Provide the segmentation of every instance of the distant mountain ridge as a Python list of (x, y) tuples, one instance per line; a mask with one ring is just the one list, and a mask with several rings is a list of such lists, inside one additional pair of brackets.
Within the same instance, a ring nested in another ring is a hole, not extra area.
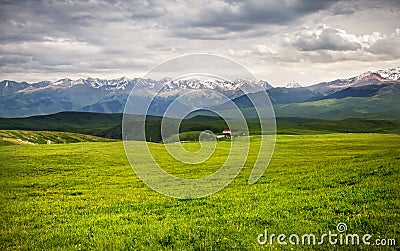
[(197, 99), (199, 103), (206, 103), (210, 96), (206, 93), (202, 94), (201, 90), (215, 90), (231, 98), (240, 97), (243, 93), (241, 89), (255, 85), (260, 86), (265, 89), (269, 89), (273, 87), (265, 81), (236, 80), (232, 82), (217, 80), (201, 80), (195, 79), (171, 80), (167, 79), (157, 80), (138, 78), (130, 79), (124, 77), (116, 79), (108, 80), (104, 79), (92, 78), (73, 80), (67, 78), (58, 80), (54, 82), (46, 81), (42, 81), (30, 84), (26, 82), (19, 82), (7, 80), (0, 82), (0, 117), (22, 117), (27, 116), (51, 114), (64, 111), (78, 111), (112, 113), (119, 113), (123, 112), (126, 100), (134, 86), (136, 91), (133, 95), (140, 102), (146, 103), (150, 97), (154, 97), (156, 90), (161, 89), (158, 100), (160, 107), (154, 108), (156, 114), (160, 112), (165, 108), (179, 95), (190, 90), (199, 90)]
[(384, 82), (386, 83), (378, 84), (374, 84), (363, 86), (348, 87), (344, 89), (328, 95), (319, 97), (314, 97), (307, 101), (314, 101), (328, 99), (341, 99), (349, 97), (370, 97), (378, 94), (379, 90), (381, 89), (389, 86), (388, 82)]
[(349, 87), (366, 86), (371, 85), (375, 85), (387, 82), (400, 81), (400, 67), (395, 67), (397, 68), (393, 68), (385, 70), (380, 70), (373, 72), (369, 71), (357, 76), (345, 79), (338, 79), (328, 82), (323, 82), (313, 85), (306, 87), (312, 91), (318, 92), (323, 95), (327, 95), (344, 89)]
[(161, 92), (167, 92), (191, 89), (205, 89), (223, 91), (236, 91), (240, 88), (250, 85), (258, 85), (266, 89), (274, 88), (267, 82), (262, 80), (256, 82), (251, 80), (246, 80), (238, 79), (232, 82), (228, 81), (214, 80), (184, 79), (180, 80), (171, 80), (167, 79), (157, 80), (138, 78), (129, 79), (125, 77), (109, 80), (89, 77), (85, 79), (72, 80), (68, 78), (60, 79), (54, 82), (48, 81), (41, 81), (30, 84), (26, 82), (19, 82), (8, 80), (4, 80), (0, 82), (0, 96), (4, 96), (16, 94), (27, 94), (37, 92), (75, 88), (89, 88), (109, 91), (110, 92), (116, 93), (120, 92), (129, 93), (134, 86), (138, 86), (140, 90), (146, 89), (150, 90), (159, 87), (163, 87)]
[[(374, 97), (390, 85), (394, 85), (400, 82), (400, 67), (369, 72), (347, 79), (339, 79), (304, 87), (294, 82), (285, 87), (274, 87), (265, 81), (236, 80), (232, 82), (219, 80), (184, 79), (173, 81), (167, 78), (159, 80), (136, 78), (131, 79), (124, 77), (110, 80), (95, 78), (73, 80), (66, 78), (55, 81), (42, 81), (34, 83), (20, 82), (5, 80), (0, 82), (0, 117), (21, 117), (50, 114), (66, 111), (78, 111), (108, 113), (122, 113), (126, 101), (133, 87), (138, 91), (132, 94), (139, 104), (146, 104), (158, 88), (163, 88), (150, 111), (154, 115), (162, 115), (163, 111), (178, 97), (189, 90), (197, 90), (196, 96), (190, 97), (197, 103), (205, 105), (210, 98), (217, 99), (219, 97), (210, 97), (208, 90), (215, 90), (225, 95), (231, 99), (239, 99), (243, 95), (242, 88), (256, 85), (266, 90), (272, 102), (279, 111), (279, 107), (288, 106), (293, 107), (297, 104), (307, 104), (321, 100), (336, 99), (345, 99), (350, 97), (369, 98)], [(285, 114), (285, 116), (292, 116), (295, 114)]]

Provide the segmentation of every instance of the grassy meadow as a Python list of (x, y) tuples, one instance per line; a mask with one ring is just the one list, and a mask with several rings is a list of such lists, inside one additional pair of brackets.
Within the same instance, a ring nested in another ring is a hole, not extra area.
[[(345, 248), (356, 249), (384, 249), (377, 246), (292, 245), (284, 246), (275, 242), (261, 246), (257, 241), (257, 236), (265, 231), (276, 234), (310, 234), (321, 235), (330, 231), (337, 233), (336, 226), (339, 222), (347, 223), (347, 233), (372, 234), (372, 240), (379, 238), (397, 239), (395, 249), (400, 247), (400, 136), (395, 134), (338, 134), (297, 135), (278, 135), (274, 155), (264, 176), (253, 185), (248, 185), (247, 180), (258, 152), (251, 150), (246, 164), (236, 179), (220, 192), (205, 198), (192, 200), (181, 200), (170, 198), (152, 191), (135, 175), (126, 158), (122, 142), (85, 142), (68, 144), (0, 146), (0, 250), (56, 250), (60, 249), (77, 250), (97, 249), (104, 250), (226, 250), (291, 249), (336, 250)], [(174, 162), (167, 155), (162, 144), (148, 143), (149, 147), (157, 153), (157, 160), (169, 173), (188, 178), (205, 176), (218, 169), (220, 162), (229, 150), (229, 141), (220, 141), (214, 156), (218, 161), (189, 167)], [(186, 143), (185, 147), (190, 151), (197, 151), (198, 143)], [(257, 146), (260, 136), (251, 136), (252, 143)]]

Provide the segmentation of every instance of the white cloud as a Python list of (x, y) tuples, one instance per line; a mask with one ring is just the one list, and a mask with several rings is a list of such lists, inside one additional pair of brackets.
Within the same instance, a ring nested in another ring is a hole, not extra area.
[(372, 44), (367, 50), (369, 52), (380, 55), (384, 55), (394, 58), (392, 59), (400, 58), (400, 28), (398, 28), (388, 37), (384, 36), (376, 40)]
[(361, 45), (358, 40), (354, 35), (349, 34), (344, 30), (327, 27), (322, 27), (314, 31), (302, 31), (295, 35), (293, 43), (294, 46), (301, 51), (329, 50), (332, 51), (354, 51), (360, 49)]

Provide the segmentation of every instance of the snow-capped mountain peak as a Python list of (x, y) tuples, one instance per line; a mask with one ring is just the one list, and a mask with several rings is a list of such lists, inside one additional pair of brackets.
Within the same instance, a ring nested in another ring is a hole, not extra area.
[(234, 82), (215, 79), (200, 80), (195, 78), (190, 79), (172, 80), (167, 82), (163, 88), (162, 92), (166, 92), (184, 90), (190, 89), (195, 90), (200, 90), (204, 89), (222, 91), (237, 91), (245, 87), (257, 85), (265, 89), (273, 88), (265, 81), (258, 81), (238, 79), (232, 81)]
[(385, 70), (378, 70), (376, 73), (380, 75), (380, 77), (384, 78), (385, 79), (392, 80), (397, 81), (395, 80), (400, 80), (400, 67), (397, 67), (393, 68)]
[(338, 79), (331, 81), (327, 82), (323, 82), (313, 85), (306, 87), (310, 90), (318, 92), (325, 95), (327, 94), (331, 94), (337, 91), (342, 90), (346, 88), (353, 87), (367, 86), (372, 85), (377, 85), (385, 83), (392, 81), (400, 81), (400, 67), (395, 67), (390, 69), (384, 70), (372, 71), (368, 71), (359, 75), (353, 77), (342, 79)]
[(64, 79), (60, 79), (55, 82), (54, 81), (54, 85), (61, 85), (70, 84), (74, 81), (68, 78), (62, 78)]
[(302, 85), (296, 82), (291, 82), (289, 83), (284, 87), (289, 88), (299, 88), (304, 87)]

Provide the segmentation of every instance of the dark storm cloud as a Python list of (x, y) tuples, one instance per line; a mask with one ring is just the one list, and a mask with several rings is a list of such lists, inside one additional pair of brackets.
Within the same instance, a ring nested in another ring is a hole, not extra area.
[(256, 29), (261, 25), (280, 25), (289, 24), (303, 17), (321, 10), (328, 9), (337, 1), (306, 0), (280, 1), (266, 0), (268, 1), (259, 1), (254, 0), (250, 1), (216, 1), (205, 4), (201, 3), (196, 10), (198, 10), (180, 18), (175, 18), (170, 22), (177, 28), (172, 31), (175, 36), (183, 36), (189, 38), (198, 38), (202, 39), (213, 38), (213, 34), (207, 33), (203, 35), (199, 35), (204, 29), (215, 30), (220, 30), (218, 34), (225, 33), (237, 33)]
[(206, 24), (212, 25), (213, 17), (216, 17), (216, 22), (213, 24), (218, 26), (220, 23), (229, 25), (231, 23), (233, 27), (237, 26), (234, 24), (242, 22), (249, 24), (247, 25), (258, 24), (286, 24), (291, 22), (306, 15), (329, 7), (334, 1), (308, 0), (297, 0), (293, 1), (244, 1), (238, 2), (238, 10), (237, 12), (232, 8), (226, 12), (222, 9), (213, 11), (209, 9), (204, 10), (200, 13), (200, 17), (204, 15), (208, 12), (211, 14), (209, 19), (202, 19), (208, 21)]
[(4, 43), (8, 41), (42, 41), (49, 36), (59, 37), (66, 36), (101, 44), (106, 34), (96, 34), (96, 30), (100, 31), (106, 26), (117, 25), (121, 23), (144, 29), (148, 29), (155, 26), (163, 30), (167, 37), (180, 37), (192, 39), (230, 39), (236, 37), (249, 36), (253, 37), (262, 36), (265, 32), (260, 33), (254, 32), (270, 25), (290, 25), (296, 21), (311, 14), (325, 10), (343, 14), (347, 11), (351, 12), (353, 7), (350, 1), (318, 0), (284, 0), (280, 1), (270, 0), (262, 1), (253, 0), (249, 1), (205, 1), (181, 2), (159, 1), (2, 1), (0, 9), (0, 41)]
[[(119, 42), (126, 34), (131, 35), (123, 26), (134, 26), (133, 22), (130, 17), (134, 12), (126, 9), (121, 4), (104, 1), (91, 2), (75, 1), (14, 1), (6, 2), (2, 1), (0, 5), (0, 44), (1, 64), (9, 67), (0, 69), (3, 73), (10, 70), (13, 62), (15, 62), (15, 68), (23, 71), (22, 67), (31, 68), (27, 70), (48, 71), (52, 72), (65, 71), (65, 69), (58, 66), (70, 65), (69, 70), (80, 71), (87, 71), (98, 70), (99, 63), (107, 60), (108, 64), (101, 64), (112, 69), (126, 62), (127, 65), (136, 65), (128, 60), (122, 61), (118, 58), (127, 56), (127, 42), (123, 43)], [(119, 44), (121, 48), (120, 54), (113, 54), (117, 59), (112, 58), (107, 51), (114, 51)], [(30, 59), (23, 64), (15, 60)], [(132, 50), (139, 57), (143, 56), (140, 52)], [(26, 66), (31, 63), (31, 67)]]
[(57, 1), (17, 1), (10, 4), (1, 4), (1, 10), (0, 21), (2, 25), (0, 36), (0, 41), (29, 41), (33, 40), (40, 41), (47, 37), (69, 35), (73, 37), (79, 36), (81, 31), (87, 26), (92, 25), (99, 25), (103, 21), (101, 17), (105, 12), (108, 4), (104, 3), (98, 4), (91, 4), (87, 2)]

